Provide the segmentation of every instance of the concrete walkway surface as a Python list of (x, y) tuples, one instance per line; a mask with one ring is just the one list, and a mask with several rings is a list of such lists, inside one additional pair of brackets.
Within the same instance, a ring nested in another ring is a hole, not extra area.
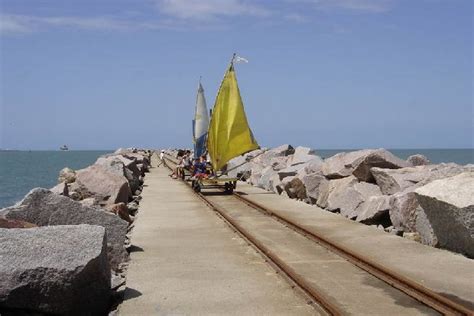
[(119, 315), (314, 315), (318, 313), (313, 307), (307, 304), (303, 296), (292, 289), (288, 283), (266, 264), (261, 256), (233, 231), (182, 182), (168, 177), (169, 170), (162, 166), (153, 168), (146, 178), (145, 187), (142, 194), (143, 198), (132, 235), (133, 250), (127, 277), (127, 288), (125, 292), (125, 300), (119, 308)]

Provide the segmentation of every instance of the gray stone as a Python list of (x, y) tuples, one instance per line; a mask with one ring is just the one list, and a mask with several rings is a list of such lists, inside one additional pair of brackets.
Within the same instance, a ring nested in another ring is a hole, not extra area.
[(342, 182), (343, 185), (336, 185), (329, 195), (327, 209), (331, 211), (339, 210), (342, 215), (348, 218), (356, 218), (362, 205), (369, 197), (382, 195), (378, 186), (369, 183), (361, 182), (359, 183), (356, 181), (343, 182), (340, 180), (333, 180), (330, 182), (337, 181)]
[(439, 242), (440, 247), (464, 254), (471, 258), (474, 258), (474, 172), (466, 172), (455, 176), (434, 181), (415, 190), (415, 194), (417, 199), (424, 210), (427, 217)]
[(285, 185), (285, 191), (287, 194), (289, 198), (294, 199), (300, 200), (304, 200), (307, 198), (306, 194), (306, 190), (303, 183), (300, 179), (295, 177)]
[(288, 164), (288, 157), (284, 156), (280, 156), (282, 157), (275, 157), (270, 160), (270, 165), (272, 166), (273, 170), (278, 171), (287, 168)]
[(274, 169), (270, 166), (267, 166), (269, 167), (264, 168), (261, 173), (261, 176), (258, 181), (257, 186), (266, 190), (269, 191), (271, 190), (271, 185), (270, 180), (277, 172), (273, 170)]
[(62, 182), (67, 183), (71, 183), (75, 181), (76, 175), (74, 170), (70, 168), (66, 167), (61, 170), (59, 174), (58, 181), (60, 183)]
[(363, 202), (359, 208), (357, 216), (355, 221), (362, 222), (368, 224), (377, 223), (385, 217), (389, 215), (390, 201), (390, 197), (385, 195), (376, 195), (369, 197)]
[(104, 227), (107, 233), (108, 257), (112, 268), (116, 269), (121, 262), (127, 260), (128, 256), (123, 246), (127, 230), (128, 223), (116, 216), (104, 210), (84, 206), (80, 203), (73, 200), (67, 197), (57, 195), (46, 189), (36, 188), (29, 192), (27, 196), (20, 202), (14, 206), (0, 210), (0, 215), (8, 219), (16, 219), (26, 221), (41, 226), (66, 225), (74, 225), (83, 224), (98, 225)]
[(286, 177), (290, 176), (294, 176), (302, 169), (304, 169), (304, 164), (300, 164), (296, 165), (293, 165), (286, 168), (278, 171), (278, 174), (280, 178), (280, 180), (284, 179)]
[(295, 178), (295, 176), (290, 176), (288, 177), (287, 177), (282, 180), (281, 180), (279, 184), (275, 185), (276, 193), (280, 194), (281, 196), (284, 192), (287, 197), (289, 197), (288, 196), (285, 191), (285, 187), (289, 182)]
[(138, 189), (140, 186), (139, 176), (141, 175), (141, 172), (137, 166), (135, 161), (126, 158), (120, 155), (111, 156), (99, 157), (95, 163), (103, 167), (108, 171), (117, 175), (125, 177), (129, 183), (130, 188), (132, 192)]
[(22, 229), (0, 229), (0, 306), (19, 313), (26, 312), (36, 312), (61, 315), (101, 315), (107, 312), (110, 293), (110, 269), (107, 260), (105, 231), (103, 227), (87, 225), (57, 226)]
[(448, 177), (456, 175), (466, 171), (472, 171), (473, 169), (468, 166), (461, 166), (454, 163), (444, 163), (436, 165), (420, 166), (397, 169), (372, 168), (371, 170), (376, 182), (379, 186), (384, 194), (391, 195), (404, 190), (417, 184), (420, 185), (426, 184), (434, 180)]
[(420, 154), (414, 154), (416, 155), (412, 155), (407, 158), (407, 162), (411, 164), (413, 166), (417, 166), (428, 165), (431, 163), (429, 159), (425, 156)]
[(250, 176), (247, 181), (248, 181), (249, 184), (256, 186), (258, 183), (262, 175), (261, 172), (253, 171), (252, 169), (252, 172)]
[(87, 198), (79, 201), (83, 206), (92, 207), (99, 205), (95, 198), (91, 197), (92, 198)]
[(337, 195), (344, 191), (346, 187), (348, 187), (358, 182), (354, 176), (350, 176), (345, 178), (340, 179), (330, 180), (327, 186), (327, 190), (320, 190), (319, 195), (317, 202), (317, 205), (323, 208), (329, 208), (329, 198), (333, 192)]
[(321, 194), (321, 192), (327, 192), (329, 184), (329, 181), (323, 176), (319, 174), (315, 173), (311, 173), (304, 176), (302, 179), (303, 184), (305, 185), (306, 191), (307, 196), (311, 199), (312, 204), (316, 203), (316, 202)]
[(229, 170), (228, 175), (230, 177), (240, 177), (245, 171), (249, 171), (250, 167), (249, 163), (246, 163), (246, 158), (243, 156), (239, 156), (230, 160), (227, 164), (227, 170)]
[(113, 204), (121, 202), (127, 203), (132, 196), (130, 187), (127, 179), (123, 176), (112, 172), (105, 167), (100, 165), (93, 165), (76, 172), (76, 181), (78, 185), (85, 188), (94, 195), (102, 196), (106, 200), (106, 204)]
[(298, 146), (297, 148), (296, 146), (294, 153), (289, 160), (289, 164), (291, 165), (295, 165), (308, 162), (308, 161), (313, 160), (317, 160), (321, 162), (322, 164), (322, 159), (316, 155), (314, 150), (308, 147), (304, 147)]
[(281, 181), (279, 175), (276, 173), (272, 175), (269, 180), (269, 190), (271, 191), (279, 194), (280, 193), (278, 188), (281, 187)]
[(360, 180), (367, 182), (371, 182), (375, 181), (370, 171), (371, 167), (379, 167), (383, 168), (396, 169), (409, 166), (407, 162), (395, 156), (385, 149), (368, 149), (351, 152), (337, 154), (325, 160), (322, 167), (322, 172), (327, 178), (334, 179), (346, 177), (352, 174)]
[(294, 148), (290, 145), (286, 144), (268, 150), (256, 158), (255, 157), (255, 162), (263, 165), (266, 166), (270, 165), (270, 163), (271, 159), (275, 157), (288, 156), (294, 153)]
[(390, 197), (390, 208), (389, 213), (391, 221), (394, 227), (403, 231), (412, 232), (416, 231), (416, 219), (418, 212), (423, 211), (419, 205), (414, 192), (415, 187), (411, 187), (396, 193)]
[(434, 232), (430, 222), (426, 215), (425, 211), (421, 207), (417, 209), (415, 224), (415, 231), (420, 234), (421, 242), (423, 244), (435, 247), (439, 246), (438, 245), (438, 239)]
[(307, 175), (308, 174), (317, 173), (322, 175), (322, 169), (323, 161), (319, 158), (320, 159), (316, 158), (305, 163), (305, 165), (304, 169)]
[(68, 185), (66, 182), (62, 182), (60, 183), (54, 187), (50, 189), (50, 191), (56, 194), (65, 196), (69, 196), (69, 190)]

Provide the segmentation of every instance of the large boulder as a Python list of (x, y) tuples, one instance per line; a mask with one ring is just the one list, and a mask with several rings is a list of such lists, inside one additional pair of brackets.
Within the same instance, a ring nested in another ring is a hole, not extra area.
[(461, 166), (454, 163), (441, 163), (443, 164), (423, 166), (409, 167), (398, 169), (388, 169), (375, 167), (370, 170), (383, 193), (389, 195), (402, 191), (417, 184), (420, 186), (435, 180), (456, 175), (466, 171), (473, 171), (472, 167), (468, 166)]
[(315, 204), (322, 192), (327, 192), (329, 184), (329, 180), (328, 180), (323, 176), (317, 173), (311, 173), (306, 175), (301, 179), (306, 189), (306, 193), (312, 203)]
[(306, 191), (306, 190), (303, 183), (300, 178), (294, 177), (292, 180), (286, 183), (284, 188), (289, 198), (294, 199), (300, 200), (304, 200), (307, 198)]
[(341, 179), (330, 180), (326, 188), (320, 189), (319, 195), (316, 204), (322, 208), (329, 208), (329, 196), (335, 192), (336, 196), (341, 194), (346, 188), (352, 186), (359, 181), (353, 176), (349, 176)]
[(341, 182), (340, 184), (336, 184), (334, 188), (329, 194), (327, 208), (330, 211), (334, 211), (339, 210), (342, 215), (348, 218), (356, 218), (361, 210), (362, 204), (372, 196), (381, 196), (382, 194), (378, 186), (370, 183), (362, 182), (358, 182), (355, 180), (344, 182), (342, 178), (338, 180), (333, 180), (330, 182)]
[(294, 148), (290, 145), (286, 144), (270, 149), (266, 150), (264, 153), (255, 158), (255, 162), (261, 164), (265, 166), (267, 166), (271, 164), (270, 162), (272, 158), (277, 157), (288, 156), (294, 153)]
[(19, 203), (11, 207), (0, 210), (0, 215), (8, 219), (22, 220), (40, 226), (67, 225), (74, 225), (83, 224), (98, 225), (104, 227), (107, 233), (107, 242), (108, 256), (110, 264), (113, 269), (118, 269), (119, 264), (127, 260), (128, 256), (124, 246), (127, 231), (128, 223), (113, 214), (101, 209), (84, 206), (80, 203), (69, 198), (55, 194), (46, 189), (36, 188), (29, 192), (27, 196)]
[(432, 226), (441, 247), (464, 254), (471, 258), (474, 258), (474, 172), (466, 172), (455, 176), (438, 180), (432, 182), (415, 190), (416, 197), (423, 209)]
[(414, 154), (416, 155), (412, 155), (407, 158), (407, 162), (414, 166), (430, 165), (430, 161), (426, 156), (419, 154)]
[(57, 226), (21, 229), (0, 229), (1, 248), (0, 253), (0, 309), (13, 314), (27, 315), (32, 312), (59, 315), (102, 315), (107, 313), (110, 293), (110, 268), (107, 261), (106, 242), (106, 235), (104, 227), (87, 225)]
[(228, 176), (231, 177), (240, 177), (245, 171), (250, 170), (250, 164), (249, 164), (244, 156), (239, 156), (230, 160), (227, 164)]
[(376, 167), (394, 169), (411, 166), (409, 163), (395, 156), (385, 149), (368, 149), (345, 153), (345, 152), (337, 154), (325, 160), (322, 169), (323, 174), (330, 179), (336, 179), (346, 177), (353, 175), (361, 181), (369, 182), (373, 182), (375, 181), (370, 171), (371, 167)]
[(272, 178), (277, 172), (273, 170), (274, 169), (270, 166), (266, 167), (261, 171), (261, 176), (258, 181), (257, 186), (264, 189), (268, 191), (271, 191), (272, 189), (272, 184), (270, 181)]
[[(120, 203), (119, 203), (107, 206), (106, 209), (110, 212), (118, 216), (122, 219), (126, 221), (131, 224), (133, 221), (130, 216), (130, 214), (126, 204), (122, 202)], [(83, 204), (84, 206), (84, 203), (80, 203)]]
[(414, 191), (420, 185), (415, 185), (400, 192), (398, 192), (390, 196), (390, 201), (389, 216), (392, 223), (395, 228), (400, 231), (404, 231), (408, 233), (415, 232), (419, 234), (422, 243), (427, 245), (434, 246), (438, 245), (438, 240), (429, 221), (426, 216), (424, 209), (420, 205), (415, 195)]
[(289, 164), (294, 165), (305, 163), (311, 160), (317, 160), (321, 162), (322, 164), (322, 159), (316, 155), (315, 154), (315, 150), (312, 149), (308, 147), (303, 147), (300, 146), (296, 147), (293, 154), (289, 160)]
[(289, 160), (287, 156), (281, 156), (279, 157), (275, 157), (270, 160), (270, 164), (275, 171), (278, 171), (287, 168), (288, 164), (288, 160)]
[(98, 195), (104, 198), (106, 204), (113, 204), (121, 202), (127, 203), (132, 195), (128, 180), (123, 175), (119, 175), (111, 171), (106, 167), (96, 164), (76, 172), (76, 183), (80, 186), (85, 188), (94, 195)]
[(418, 212), (423, 212), (414, 193), (415, 187), (411, 187), (399, 192), (393, 194), (390, 198), (390, 206), (389, 215), (394, 227), (401, 230), (409, 232), (416, 232), (416, 219), (418, 215)]
[(278, 173), (280, 180), (284, 179), (286, 177), (290, 176), (294, 176), (302, 169), (304, 169), (305, 165), (303, 164), (299, 164), (295, 165), (292, 165), (283, 169), (279, 170)]
[(139, 178), (142, 174), (134, 160), (130, 160), (122, 156), (118, 155), (117, 156), (113, 156), (99, 157), (95, 163), (103, 167), (108, 171), (117, 175), (125, 177), (129, 183), (130, 188), (132, 193), (133, 192), (140, 188), (140, 183)]
[(76, 178), (76, 174), (74, 170), (70, 168), (66, 167), (61, 170), (59, 174), (58, 181), (59, 183), (63, 182), (66, 183), (70, 183), (74, 182)]
[(367, 198), (359, 207), (357, 214), (356, 221), (361, 222), (368, 224), (382, 224), (388, 222), (389, 218), (390, 197), (385, 195), (375, 195)]

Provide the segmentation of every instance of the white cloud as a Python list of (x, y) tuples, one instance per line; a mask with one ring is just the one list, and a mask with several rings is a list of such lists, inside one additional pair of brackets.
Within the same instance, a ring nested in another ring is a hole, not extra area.
[(284, 18), (289, 21), (300, 23), (303, 23), (308, 22), (308, 19), (304, 16), (297, 13), (292, 13), (284, 15)]
[(30, 33), (46, 29), (66, 27), (78, 29), (91, 30), (113, 31), (120, 30), (151, 29), (155, 29), (170, 28), (171, 26), (164, 22), (128, 20), (126, 19), (108, 16), (86, 17), (61, 16), (49, 17), (29, 16), (25, 15), (0, 14), (0, 34), (7, 34)]
[(318, 9), (331, 10), (341, 9), (351, 11), (355, 11), (369, 13), (380, 13), (389, 11), (391, 8), (393, 0), (285, 0), (289, 3), (312, 4)]
[(239, 16), (243, 15), (252, 16), (268, 16), (272, 13), (266, 8), (250, 3), (250, 1), (234, 0), (158, 0), (157, 5), (160, 12), (169, 16), (181, 19), (185, 19), (204, 20), (216, 18), (222, 16)]

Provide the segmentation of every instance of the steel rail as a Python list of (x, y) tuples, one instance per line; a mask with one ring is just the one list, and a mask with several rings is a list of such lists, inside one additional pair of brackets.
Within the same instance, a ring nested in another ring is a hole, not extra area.
[[(208, 207), (219, 215), (228, 225), (242, 236), (257, 250), (266, 258), (274, 269), (281, 273), (303, 292), (310, 297), (312, 301), (331, 315), (343, 315), (344, 313), (331, 299), (320, 293), (316, 290), (301, 276), (276, 255), (267, 247), (263, 245), (260, 241), (255, 238), (244, 228), (239, 224), (220, 207), (213, 203), (202, 194), (194, 191), (189, 184), (185, 182), (189, 189), (201, 199)], [(167, 157), (164, 158), (174, 164), (177, 163)], [(168, 164), (164, 165), (172, 170)]]
[[(330, 251), (339, 255), (358, 267), (411, 297), (423, 304), (445, 315), (474, 315), (474, 311), (429, 289), (422, 285), (364, 256), (353, 251), (348, 248), (317, 233), (309, 230), (303, 227), (299, 224), (274, 212), (266, 207), (256, 202), (249, 200), (236, 192), (232, 195), (251, 207), (270, 216), (287, 225), (296, 231), (319, 244)], [(303, 289), (321, 303), (326, 310), (332, 314), (332, 307), (337, 315), (340, 313), (335, 305), (330, 300), (326, 300), (320, 293), (312, 293), (313, 289), (293, 270), (278, 258), (268, 249), (252, 237), (239, 224), (235, 223), (227, 214), (199, 193), (200, 198), (229, 222), (269, 257)], [(328, 308), (323, 304), (328, 301), (331, 306)], [(167, 157), (170, 162), (174, 163), (172, 160)]]
[(422, 303), (445, 315), (474, 315), (473, 311), (445, 297), (440, 295), (420, 284), (364, 256), (353, 251), (348, 248), (303, 227), (290, 219), (281, 216), (262, 205), (256, 202), (250, 200), (235, 192), (233, 195), (248, 205), (265, 213), (277, 219), (290, 227), (320, 244), (329, 250), (339, 255), (360, 268), (417, 300)]

